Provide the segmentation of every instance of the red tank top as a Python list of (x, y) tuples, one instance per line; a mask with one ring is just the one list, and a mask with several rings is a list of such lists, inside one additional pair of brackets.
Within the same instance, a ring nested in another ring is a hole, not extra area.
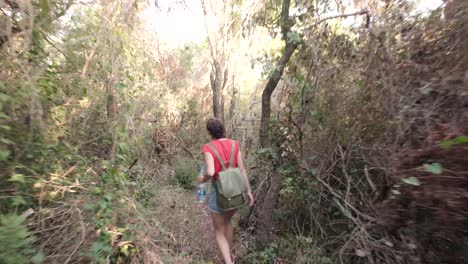
[[(239, 143), (230, 139), (215, 139), (211, 141), (211, 142), (219, 153), (222, 159), (226, 162), (225, 165), (226, 169), (229, 165), (229, 161), (232, 149), (232, 142), (234, 142), (235, 146), (234, 156), (233, 161), (233, 166), (237, 168), (237, 159), (239, 151)], [(202, 154), (208, 152), (213, 156), (215, 173), (214, 172), (213, 180), (216, 181), (219, 173), (222, 169), (221, 165), (218, 160), (218, 159), (212, 150), (209, 143), (203, 146), (202, 150)]]

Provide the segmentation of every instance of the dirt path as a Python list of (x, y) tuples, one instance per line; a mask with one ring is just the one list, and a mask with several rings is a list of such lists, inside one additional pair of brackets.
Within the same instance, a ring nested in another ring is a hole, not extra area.
[(157, 193), (148, 209), (151, 209), (151, 214), (154, 218), (159, 220), (159, 228), (172, 239), (173, 248), (173, 254), (177, 257), (185, 260), (179, 263), (221, 263), (217, 248), (215, 241), (212, 223), (207, 204), (200, 204), (196, 201), (195, 192), (182, 189), (182, 188), (170, 186), (163, 186)]

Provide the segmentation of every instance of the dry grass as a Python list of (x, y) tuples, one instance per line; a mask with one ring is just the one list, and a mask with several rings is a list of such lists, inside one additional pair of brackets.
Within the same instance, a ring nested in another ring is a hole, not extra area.
[(214, 238), (214, 234), (210, 215), (206, 204), (201, 205), (197, 203), (194, 191), (188, 191), (181, 188), (167, 185), (169, 186), (156, 187), (154, 196), (150, 201), (142, 213), (140, 221), (144, 221), (144, 228), (137, 243), (141, 247), (142, 251), (138, 258), (139, 259), (151, 258), (156, 249), (161, 259), (164, 263), (168, 263), (167, 259), (177, 261), (172, 263), (191, 263), (195, 261), (211, 260), (219, 263), (217, 247)]

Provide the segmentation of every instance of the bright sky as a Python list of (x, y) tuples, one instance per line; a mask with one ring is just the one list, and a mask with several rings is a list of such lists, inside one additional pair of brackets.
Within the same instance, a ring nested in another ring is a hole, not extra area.
[[(200, 1), (196, 0), (185, 1), (185, 3), (176, 5), (173, 3), (178, 0), (169, 0), (167, 1), (158, 1), (158, 7), (156, 7), (154, 1), (150, 1), (150, 7), (145, 11), (144, 16), (149, 30), (158, 34), (159, 37), (166, 42), (169, 47), (175, 48), (191, 42), (202, 42), (206, 37), (205, 23)], [(416, 12), (426, 13), (439, 7), (443, 4), (443, 0), (417, 0)], [(354, 18), (348, 18), (352, 20)]]
[(148, 28), (152, 31), (157, 33), (161, 39), (167, 43), (169, 47), (178, 47), (191, 42), (202, 42), (206, 37), (205, 23), (202, 9), (199, 1), (194, 0), (192, 1), (185, 1), (188, 6), (180, 5), (175, 7), (170, 3), (174, 1), (158, 1), (158, 7), (156, 7), (154, 1), (150, 1), (150, 7), (145, 12), (144, 16), (146, 19)]
[(443, 4), (443, 1), (441, 0), (419, 0), (419, 2), (416, 9), (421, 12), (427, 12), (435, 9), (439, 7)]

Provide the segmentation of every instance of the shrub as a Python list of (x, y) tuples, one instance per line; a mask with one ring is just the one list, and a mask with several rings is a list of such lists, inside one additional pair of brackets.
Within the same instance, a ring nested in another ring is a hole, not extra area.
[(178, 185), (186, 189), (190, 189), (193, 188), (196, 177), (197, 177), (198, 171), (197, 167), (193, 160), (184, 157), (180, 157), (175, 159), (174, 166), (174, 184)]

